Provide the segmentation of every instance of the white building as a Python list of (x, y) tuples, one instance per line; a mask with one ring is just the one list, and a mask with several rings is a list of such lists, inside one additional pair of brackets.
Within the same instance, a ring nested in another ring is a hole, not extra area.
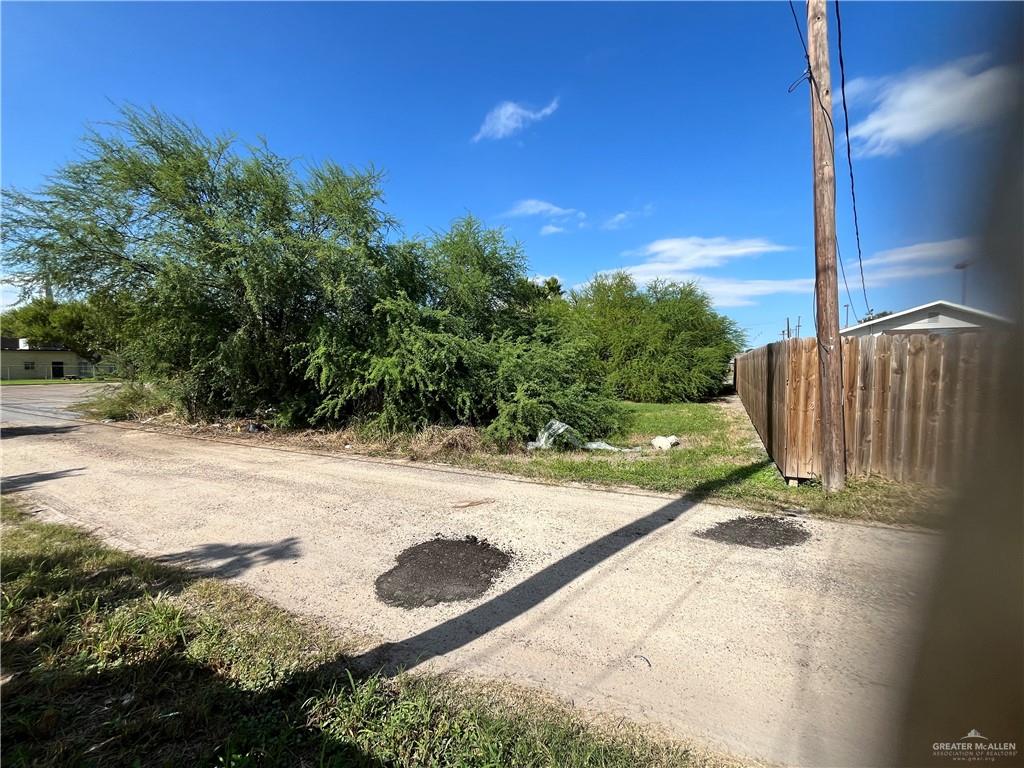
[(97, 366), (73, 352), (62, 347), (50, 345), (31, 346), (27, 339), (5, 338), (0, 343), (0, 379), (7, 380), (90, 378), (96, 375)]
[(841, 336), (852, 337), (886, 334), (937, 333), (950, 334), (1005, 327), (1012, 323), (1008, 318), (950, 302), (939, 300), (842, 329)]

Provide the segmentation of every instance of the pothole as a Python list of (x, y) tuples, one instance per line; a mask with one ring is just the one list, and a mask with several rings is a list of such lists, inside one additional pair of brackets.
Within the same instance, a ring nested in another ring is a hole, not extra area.
[(810, 538), (810, 532), (797, 522), (774, 516), (744, 516), (715, 524), (710, 528), (693, 534), (699, 537), (729, 544), (733, 544), (762, 549), (773, 548), (780, 548), (802, 544)]
[(510, 555), (488, 543), (473, 536), (462, 539), (437, 538), (405, 549), (396, 558), (396, 566), (379, 576), (375, 583), (377, 597), (389, 605), (405, 608), (413, 608), (447, 602), (465, 601), (482, 595), (510, 563)]

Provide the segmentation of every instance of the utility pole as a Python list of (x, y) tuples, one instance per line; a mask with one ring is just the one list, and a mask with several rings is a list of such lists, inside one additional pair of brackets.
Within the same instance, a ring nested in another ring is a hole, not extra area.
[(786, 338), (787, 340), (792, 338), (791, 334), (790, 323), (789, 317), (787, 315), (786, 330)]
[(967, 292), (967, 268), (973, 263), (969, 260), (965, 260), (954, 265), (954, 269), (961, 271), (962, 277), (962, 281), (961, 304), (966, 306)]
[(850, 305), (844, 302), (845, 318), (844, 323), (844, 327), (849, 327), (849, 311)]
[(820, 384), (821, 467), (823, 488), (827, 492), (839, 491), (845, 487), (845, 445), (842, 388), (842, 353), (839, 333), (835, 206), (836, 197), (834, 136), (832, 129), (832, 99), (827, 26), (826, 0), (807, 0), (807, 26), (812, 135), (814, 210), (816, 309)]
[(801, 318), (802, 317), (798, 316), (795, 328), (796, 334), (796, 336), (799, 340), (800, 336)]

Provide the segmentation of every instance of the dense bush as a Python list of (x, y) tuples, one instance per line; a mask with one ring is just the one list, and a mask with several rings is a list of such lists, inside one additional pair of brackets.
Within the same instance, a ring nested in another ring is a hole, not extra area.
[(4, 262), (26, 295), (55, 291), (64, 300), (38, 299), (5, 316), (5, 326), (43, 342), (65, 342), (89, 358), (114, 358), (127, 378), (150, 387), (123, 391), (168, 399), (191, 418), (272, 413), (279, 424), (356, 422), (382, 432), (457, 425), (479, 426), (495, 442), (512, 444), (530, 437), (551, 417), (567, 421), (588, 437), (603, 436), (621, 425), (622, 411), (612, 397), (649, 401), (695, 400), (715, 393), (741, 338), (732, 322), (712, 311), (707, 297), (694, 286), (656, 283), (643, 292), (624, 274), (599, 278), (566, 298), (554, 279), (538, 286), (526, 278), (526, 260), (520, 246), (468, 215), (427, 240), (401, 238), (395, 221), (383, 210), (379, 172), (346, 169), (328, 162), (299, 173), (264, 145), (242, 148), (156, 111), (126, 109), (121, 122), (86, 137), (83, 157), (61, 168), (38, 193), (4, 191)]
[(601, 275), (570, 296), (570, 309), (563, 320), (577, 335), (591, 340), (607, 369), (608, 381), (620, 398), (643, 402), (666, 402), (700, 400), (716, 394), (720, 390), (732, 356), (742, 348), (742, 335), (733, 321), (713, 311), (709, 297), (693, 283), (654, 282), (641, 291), (626, 273), (616, 273), (611, 275)]
[[(288, 162), (262, 145), (240, 149), (228, 138), (208, 138), (196, 128), (158, 112), (126, 109), (119, 124), (87, 136), (83, 157), (59, 170), (37, 194), (4, 191), (4, 260), (27, 293), (51, 288), (81, 308), (82, 328), (93, 322), (91, 355), (116, 354), (126, 374), (172, 395), (191, 418), (273, 411), (279, 424), (356, 421), (388, 432), (442, 423), (481, 426), (500, 443), (523, 440), (556, 414), (590, 436), (604, 435), (617, 425), (621, 414), (601, 373), (601, 364), (589, 337), (557, 333), (544, 305), (560, 301), (556, 292), (528, 281), (521, 248), (469, 216), (428, 241), (398, 238), (395, 221), (383, 210), (379, 174), (324, 163), (299, 176)], [(113, 322), (94, 323), (96, 307), (107, 307), (99, 315)]]

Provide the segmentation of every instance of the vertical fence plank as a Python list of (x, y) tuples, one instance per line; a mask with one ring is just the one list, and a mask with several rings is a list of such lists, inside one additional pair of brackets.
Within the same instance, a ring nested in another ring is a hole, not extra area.
[(846, 457), (846, 471), (850, 474), (857, 474), (859, 454), (859, 448), (856, 436), (859, 431), (862, 412), (858, 405), (859, 385), (858, 379), (859, 367), (858, 361), (859, 339), (855, 337), (841, 339), (841, 345), (843, 360), (842, 370), (843, 376), (844, 423), (843, 425)]
[(909, 354), (906, 379), (907, 393), (906, 412), (904, 418), (905, 447), (901, 479), (915, 480), (921, 447), (921, 433), (923, 421), (923, 400), (925, 380), (925, 357), (926, 347), (925, 338), (918, 333), (909, 337)]
[(858, 425), (858, 432), (854, 439), (858, 442), (858, 458), (857, 473), (866, 474), (870, 471), (871, 455), (875, 451), (873, 427), (874, 423), (874, 413), (872, 397), (869, 390), (874, 372), (876, 362), (875, 357), (875, 336), (871, 336), (861, 339), (861, 349), (858, 364), (858, 392), (857, 406), (862, 412)]
[(941, 395), (943, 356), (943, 337), (932, 333), (927, 339), (925, 354), (925, 374), (922, 413), (921, 443), (915, 469), (915, 479), (924, 482), (934, 482), (936, 478), (937, 456), (939, 437), (939, 422), (941, 411)]
[(873, 338), (873, 353), (875, 357), (873, 376), (871, 383), (872, 389), (872, 435), (873, 447), (871, 453), (871, 462), (866, 473), (885, 476), (889, 476), (891, 446), (887, 436), (890, 425), (890, 408), (892, 336), (880, 335)]
[(907, 361), (908, 342), (906, 336), (893, 336), (890, 370), (890, 400), (889, 413), (890, 429), (888, 437), (889, 453), (887, 476), (895, 480), (902, 480), (901, 474), (904, 450), (903, 435), (906, 395), (905, 376)]
[(787, 361), (789, 352), (788, 343), (779, 343), (772, 345), (776, 350), (772, 363), (771, 369), (768, 374), (775, 394), (774, 399), (770, 406), (772, 410), (772, 419), (775, 426), (773, 436), (772, 454), (781, 457), (776, 460), (780, 467), (785, 467), (787, 463), (786, 449), (787, 433), (786, 403), (788, 396), (788, 388)]
[(800, 447), (799, 443), (800, 423), (803, 417), (801, 397), (802, 391), (802, 357), (800, 341), (789, 343), (786, 365), (787, 390), (786, 419), (787, 423), (785, 445), (786, 468), (785, 473), (787, 477), (800, 478)]
[(804, 477), (820, 476), (821, 437), (819, 379), (818, 343), (815, 337), (802, 340), (805, 417), (801, 426), (800, 442), (802, 457), (801, 469)]
[[(981, 400), (979, 389), (980, 370), (979, 361), (980, 353), (978, 336), (973, 334), (965, 340), (965, 354), (962, 360), (963, 374), (961, 380), (963, 384), (963, 394), (961, 407), (962, 435), (960, 446), (966, 456), (974, 456), (977, 440)], [(959, 462), (958, 474), (964, 472), (964, 462)]]
[(952, 478), (955, 469), (953, 465), (959, 458), (956, 440), (957, 414), (957, 403), (962, 394), (958, 390), (962, 335), (952, 334), (943, 338), (940, 390), (938, 406), (935, 469), (932, 480), (942, 483)]

